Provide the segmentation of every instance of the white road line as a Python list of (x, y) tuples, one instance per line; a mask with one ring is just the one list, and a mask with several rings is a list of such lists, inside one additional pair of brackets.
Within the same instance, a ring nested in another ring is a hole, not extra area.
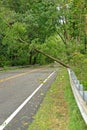
[(47, 82), (47, 81), (55, 72), (55, 71), (51, 73), (43, 82), (44, 83), (41, 83), (37, 89), (23, 102), (10, 116), (4, 121), (2, 125), (0, 125), (0, 130), (3, 130), (10, 122), (20, 111), (29, 101), (36, 93), (43, 85), (43, 84)]

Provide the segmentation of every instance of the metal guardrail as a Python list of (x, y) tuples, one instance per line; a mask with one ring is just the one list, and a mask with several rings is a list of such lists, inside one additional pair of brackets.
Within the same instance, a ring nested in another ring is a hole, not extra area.
[(80, 83), (75, 74), (71, 69), (68, 69), (69, 76), (70, 80), (71, 87), (75, 98), (77, 104), (81, 114), (87, 126), (87, 91), (84, 91), (83, 85), (81, 84)]

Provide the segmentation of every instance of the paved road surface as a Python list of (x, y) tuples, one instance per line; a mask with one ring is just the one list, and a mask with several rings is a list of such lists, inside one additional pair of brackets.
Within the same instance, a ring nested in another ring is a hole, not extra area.
[[(55, 78), (56, 77), (56, 73), (52, 73), (54, 72), (54, 69), (50, 68), (41, 68), (39, 69), (23, 69), (11, 71), (5, 72), (0, 72), (0, 130), (27, 130), (27, 129), (29, 125), (32, 121), (35, 114), (46, 92)], [(46, 80), (46, 78), (50, 75), (49, 79)], [(43, 85), (43, 81), (45, 80), (45, 82)], [(16, 115), (16, 109), (18, 112)], [(27, 98), (29, 100), (26, 102)], [(25, 100), (25, 105), (23, 104)], [(22, 108), (17, 108), (20, 106)], [(17, 109), (20, 109), (19, 112)], [(3, 123), (4, 121), (4, 125)]]

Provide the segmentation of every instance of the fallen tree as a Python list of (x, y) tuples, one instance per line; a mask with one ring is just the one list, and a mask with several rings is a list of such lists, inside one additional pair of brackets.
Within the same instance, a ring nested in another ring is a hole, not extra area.
[(42, 51), (37, 49), (38, 48), (34, 48), (35, 51), (42, 54), (47, 57), (57, 62), (63, 66), (67, 68), (71, 68), (70, 67), (59, 60), (47, 54)]
[[(40, 53), (45, 56), (57, 62), (66, 68), (71, 68), (69, 66), (65, 64), (60, 60), (49, 55), (40, 50), (39, 50), (33, 46), (33, 50), (34, 50), (39, 53)], [(27, 42), (20, 38), (19, 40), (24, 43), (25, 43), (29, 44)]]

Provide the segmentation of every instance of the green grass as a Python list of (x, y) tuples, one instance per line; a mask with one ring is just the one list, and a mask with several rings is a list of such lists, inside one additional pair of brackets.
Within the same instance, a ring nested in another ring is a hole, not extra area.
[(84, 122), (81, 116), (72, 93), (69, 81), (68, 73), (67, 73), (66, 69), (63, 69), (61, 68), (56, 79), (56, 80), (52, 85), (50, 89), (47, 93), (45, 98), (39, 110), (35, 116), (34, 119), (33, 123), (29, 126), (28, 130), (87, 130), (87, 127)]

